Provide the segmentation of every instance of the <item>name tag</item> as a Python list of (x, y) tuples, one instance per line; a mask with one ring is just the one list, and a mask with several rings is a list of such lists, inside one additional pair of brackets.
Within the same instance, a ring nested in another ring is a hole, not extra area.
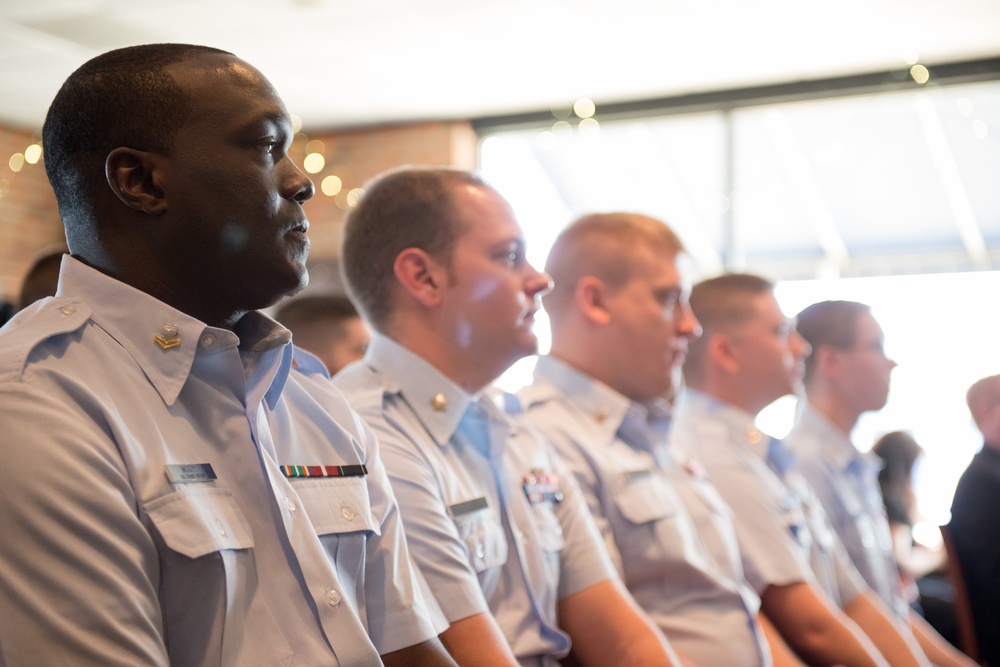
[(564, 499), (559, 476), (554, 474), (546, 474), (543, 470), (535, 469), (525, 476), (522, 485), (529, 503), (536, 504), (546, 502), (559, 503)]
[(472, 513), (476, 511), (484, 509), (488, 507), (488, 503), (485, 497), (482, 497), (454, 504), (448, 507), (449, 512), (454, 519), (464, 515)]
[(653, 472), (651, 469), (638, 469), (634, 470), (630, 470), (625, 472), (625, 477), (628, 482), (631, 482), (635, 480), (640, 479), (646, 478), (651, 476)]
[(218, 479), (210, 463), (202, 463), (200, 464), (167, 464), (165, 467), (166, 474), (169, 480), (173, 483), (184, 483), (210, 481)]

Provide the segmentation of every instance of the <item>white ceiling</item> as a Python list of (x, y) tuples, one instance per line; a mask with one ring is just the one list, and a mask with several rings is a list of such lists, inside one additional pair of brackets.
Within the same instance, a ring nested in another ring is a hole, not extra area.
[(565, 106), (580, 97), (589, 97), (598, 104), (752, 85), (896, 69), (915, 58), (928, 65), (1000, 55), (1000, 0), (844, 0), (821, 3), (807, 0), (311, 0), (0, 0), (0, 123), (34, 129), (40, 127), (48, 104), (63, 79), (85, 60), (108, 49), (136, 43), (175, 41), (202, 43), (232, 51), (262, 70), (278, 88), (291, 112), (301, 116), (307, 128), (320, 129), (416, 119), (462, 118)]

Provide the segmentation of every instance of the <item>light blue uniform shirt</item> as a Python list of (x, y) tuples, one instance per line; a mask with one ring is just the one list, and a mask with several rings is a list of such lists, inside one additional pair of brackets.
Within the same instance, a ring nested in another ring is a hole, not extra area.
[(816, 582), (839, 607), (849, 603), (865, 588), (829, 525), (826, 517), (807, 484), (784, 457), (774, 455), (781, 450), (772, 446), (772, 439), (756, 429), (753, 416), (738, 408), (692, 389), (686, 389), (678, 399), (672, 430), (673, 445), (695, 456), (707, 469), (709, 477), (735, 514), (734, 520), (748, 580), (761, 595), (769, 585), (781, 586), (801, 582)]
[(806, 403), (802, 409), (795, 425), (785, 440), (797, 459), (799, 468), (815, 491), (852, 561), (873, 591), (900, 616), (908, 616), (909, 608), (904, 596), (894, 555), (891, 534), (877, 478), (882, 463), (875, 454), (859, 452), (848, 437)]
[[(329, 382), (317, 359), (292, 347), (287, 331), (260, 313), (248, 313), (232, 331), (210, 327), (69, 257), (63, 263), (58, 294), (23, 311), (0, 332), (0, 520), (4, 533), (0, 549), (0, 664), (19, 665), (379, 665), (379, 655), (427, 640), (435, 635), (411, 573), (399, 514), (372, 435)], [(367, 466), (365, 476), (286, 478), (281, 465), (344, 466)]]
[(557, 601), (615, 576), (614, 571), (577, 485), (548, 444), (523, 423), (515, 397), (487, 392), (473, 398), (426, 361), (383, 335), (374, 335), (364, 360), (345, 368), (333, 380), (380, 439), (382, 456), (399, 500), (410, 549), (449, 623), (483, 612), (493, 614), (521, 664), (554, 666), (570, 649), (570, 638), (557, 626)]
[(760, 599), (745, 581), (730, 510), (692, 460), (684, 468), (672, 459), (666, 440), (666, 414), (638, 404), (554, 358), (543, 355), (536, 364), (534, 383), (519, 393), (531, 422), (551, 441), (578, 480), (611, 555), (629, 591), (681, 655), (700, 665), (754, 666), (771, 664), (770, 653), (756, 620)]

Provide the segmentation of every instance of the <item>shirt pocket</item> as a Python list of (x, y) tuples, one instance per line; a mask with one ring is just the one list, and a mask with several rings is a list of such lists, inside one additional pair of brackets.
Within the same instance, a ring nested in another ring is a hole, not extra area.
[(217, 487), (179, 489), (148, 504), (143, 508), (166, 546), (160, 560), (160, 602), (168, 648), (173, 664), (200, 664), (206, 657), (197, 648), (217, 644), (219, 652), (239, 657), (240, 664), (249, 664), (250, 656), (261, 664), (287, 664), (294, 654), (266, 599), (260, 595), (253, 536), (246, 518), (228, 489)]
[(870, 517), (866, 516), (866, 511), (862, 501), (858, 498), (853, 489), (844, 484), (838, 488), (838, 497), (844, 513), (837, 515), (837, 529), (844, 531), (844, 544), (852, 554), (860, 548), (866, 550), (873, 548), (876, 543), (876, 537)]
[(481, 574), (489, 570), (502, 566), (506, 561), (508, 553), (508, 546), (503, 528), (498, 519), (487, 507), (453, 518), (460, 538), (465, 544), (468, 552), (469, 562), (477, 573)]
[(542, 550), (550, 554), (561, 552), (565, 546), (564, 534), (555, 509), (552, 502), (536, 503), (532, 507), (532, 512), (537, 529), (537, 539)]
[(176, 491), (148, 503), (144, 509), (168, 548), (190, 559), (196, 559), (209, 554), (225, 550), (251, 549), (254, 545), (248, 522), (227, 489), (209, 488)]
[(675, 517), (679, 511), (678, 502), (674, 494), (667, 488), (664, 480), (650, 471), (642, 471), (641, 474), (630, 474), (614, 499), (615, 505), (624, 519), (633, 524), (640, 525)]
[(653, 471), (643, 471), (628, 474), (625, 481), (612, 500), (621, 518), (617, 521), (612, 518), (611, 525), (622, 559), (623, 573), (626, 584), (635, 584), (663, 574), (664, 563), (682, 563), (686, 561), (693, 528), (685, 518), (679, 499), (663, 478)]

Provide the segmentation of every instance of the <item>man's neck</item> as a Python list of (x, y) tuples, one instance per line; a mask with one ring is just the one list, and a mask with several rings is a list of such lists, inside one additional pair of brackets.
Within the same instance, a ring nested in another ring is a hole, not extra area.
[(454, 343), (447, 343), (432, 336), (421, 335), (427, 331), (419, 333), (412, 329), (400, 327), (394, 327), (384, 334), (428, 363), (449, 380), (469, 394), (476, 394), (496, 380), (500, 373), (491, 373), (486, 364), (476, 363), (476, 359), (460, 350)]
[(759, 401), (754, 401), (750, 400), (740, 392), (728, 387), (720, 385), (714, 385), (711, 383), (706, 383), (702, 385), (689, 384), (690, 387), (714, 399), (739, 409), (747, 413), (755, 419), (759, 413), (768, 403), (763, 405), (759, 405)]
[(860, 416), (857, 412), (844, 406), (842, 402), (835, 400), (827, 395), (807, 392), (806, 398), (810, 407), (825, 418), (847, 437), (849, 438)]

